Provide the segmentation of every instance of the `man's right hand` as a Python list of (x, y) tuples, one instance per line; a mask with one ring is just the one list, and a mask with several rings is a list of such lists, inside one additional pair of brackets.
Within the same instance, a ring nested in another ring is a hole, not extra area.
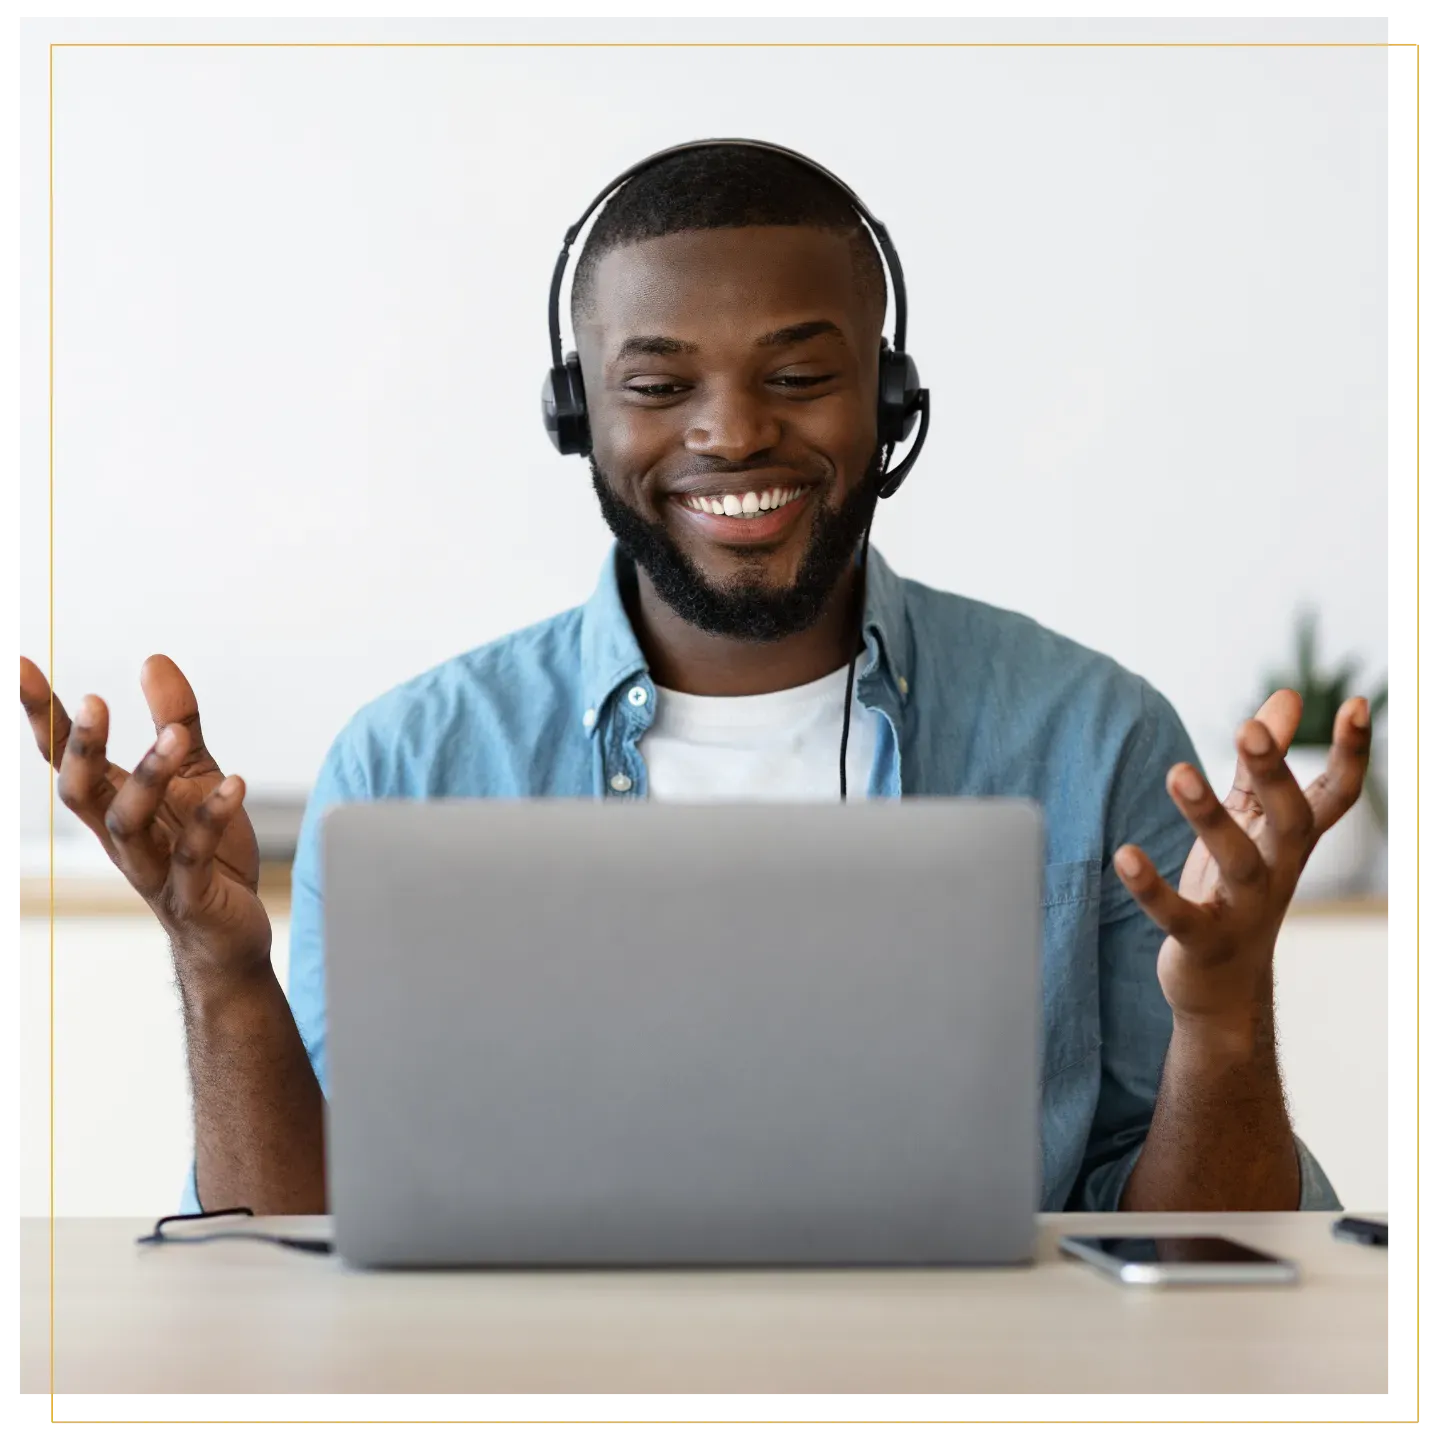
[(57, 768), (60, 800), (92, 830), (120, 871), (155, 913), (169, 935), (188, 986), (219, 991), (270, 970), (271, 925), (257, 892), (259, 859), (255, 832), (242, 806), (244, 783), (238, 776), (225, 776), (204, 745), (195, 693), (177, 666), (164, 655), (153, 655), (142, 666), (140, 680), (156, 729), (156, 743), (130, 773), (107, 760), (108, 710), (101, 698), (86, 695), (72, 722), (39, 668), (23, 656), (20, 661), (20, 696), (42, 755)]

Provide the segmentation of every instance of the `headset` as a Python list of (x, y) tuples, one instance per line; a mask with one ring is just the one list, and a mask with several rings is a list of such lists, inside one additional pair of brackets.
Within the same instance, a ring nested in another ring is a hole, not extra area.
[[(876, 434), (884, 456), (876, 491), (878, 499), (891, 498), (912, 468), (925, 441), (930, 415), (929, 392), (921, 386), (915, 362), (905, 349), (907, 312), (906, 286), (900, 260), (886, 228), (866, 207), (851, 188), (820, 164), (793, 150), (767, 142), (732, 138), (694, 141), (670, 147), (646, 157), (609, 182), (568, 229), (553, 272), (548, 305), (551, 367), (541, 392), (543, 425), (554, 447), (563, 455), (589, 456), (592, 444), (584, 386), (577, 351), (563, 353), (560, 323), (560, 291), (571, 248), (588, 219), (622, 184), (671, 156), (699, 149), (739, 146), (783, 156), (829, 182), (841, 192), (875, 239), (890, 279), (894, 310), (893, 338), (890, 347), (885, 336), (880, 340)], [(846, 754), (857, 653), (853, 653), (848, 672), (839, 768), (841, 799), (846, 801)], [(921, 423), (910, 450), (895, 469), (890, 466), (894, 449)], [(864, 577), (871, 519), (863, 533), (861, 571)]]

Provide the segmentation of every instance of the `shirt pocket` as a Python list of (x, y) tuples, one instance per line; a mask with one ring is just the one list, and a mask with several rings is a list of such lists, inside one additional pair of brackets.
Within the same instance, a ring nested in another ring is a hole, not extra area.
[(1043, 935), (1042, 985), (1043, 1001), (1043, 1081), (1087, 1059), (1101, 1045), (1099, 974), (1100, 859), (1050, 863), (1045, 867), (1042, 893)]

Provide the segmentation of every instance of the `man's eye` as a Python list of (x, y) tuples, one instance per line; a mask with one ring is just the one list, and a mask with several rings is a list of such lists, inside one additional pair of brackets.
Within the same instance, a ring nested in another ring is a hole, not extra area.
[(641, 395), (655, 397), (665, 397), (670, 396), (681, 389), (681, 384), (673, 383), (630, 385), (626, 389)]
[[(686, 389), (686, 384), (673, 382), (644, 384), (629, 383), (625, 390), (642, 396), (654, 398), (670, 398)], [(789, 375), (773, 378), (774, 383), (784, 390), (802, 390), (832, 381), (836, 374), (796, 376)]]
[(785, 376), (773, 379), (776, 383), (785, 388), (797, 389), (815, 386), (832, 380), (836, 374), (825, 374), (810, 376)]

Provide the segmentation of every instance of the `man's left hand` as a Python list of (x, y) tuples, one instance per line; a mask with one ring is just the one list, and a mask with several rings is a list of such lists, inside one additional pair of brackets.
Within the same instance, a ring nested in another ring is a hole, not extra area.
[(1196, 768), (1189, 764), (1174, 765), (1166, 778), (1168, 793), (1198, 834), (1176, 890), (1171, 889), (1142, 850), (1127, 843), (1115, 853), (1114, 864), (1132, 896), (1167, 935), (1158, 957), (1158, 978), (1178, 1025), (1241, 1044), (1271, 1016), (1274, 944), (1303, 867), (1321, 836), (1357, 801), (1364, 783), (1371, 737), (1368, 701), (1359, 697), (1346, 700), (1338, 712), (1326, 771), (1302, 792), (1284, 758), (1301, 716), (1301, 698), (1292, 690), (1277, 691), (1237, 732), (1238, 763), (1234, 785), (1222, 803)]

